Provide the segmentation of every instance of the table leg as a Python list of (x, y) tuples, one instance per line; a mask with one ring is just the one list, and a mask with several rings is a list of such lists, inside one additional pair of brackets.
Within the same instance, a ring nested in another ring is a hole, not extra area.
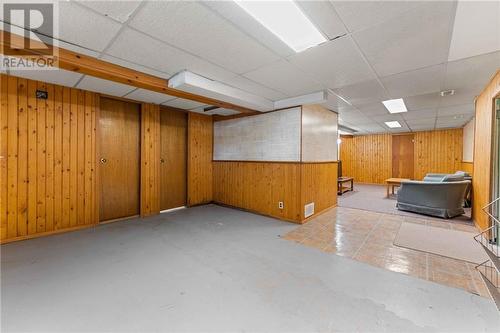
[(389, 190), (390, 184), (387, 184), (386, 193), (387, 191), (386, 196), (388, 199), (389, 197)]
[(392, 195), (394, 195), (394, 191), (395, 185), (392, 185)]
[(351, 191), (353, 191), (353, 180), (351, 180)]

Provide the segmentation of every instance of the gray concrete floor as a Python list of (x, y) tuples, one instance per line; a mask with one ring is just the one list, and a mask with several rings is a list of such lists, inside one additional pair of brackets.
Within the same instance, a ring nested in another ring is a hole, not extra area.
[(293, 229), (295, 225), (232, 209), (211, 205), (177, 211), (141, 220), (136, 219), (105, 225), (92, 229), (4, 245), (1, 249), (1, 332), (20, 331), (262, 331), (274, 332), (309, 331), (499, 331), (500, 318), (492, 301), (463, 291), (378, 268), (281, 239), (281, 235)]

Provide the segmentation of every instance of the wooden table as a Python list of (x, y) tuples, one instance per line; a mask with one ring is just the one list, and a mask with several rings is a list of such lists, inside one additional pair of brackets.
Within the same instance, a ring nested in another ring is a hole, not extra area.
[[(353, 177), (339, 177), (338, 180), (338, 195), (342, 195), (344, 193), (348, 191), (353, 191)], [(350, 182), (350, 187), (346, 186), (345, 186), (342, 184), (347, 183)]]
[(387, 187), (387, 192), (386, 197), (389, 198), (390, 192), (390, 188), (392, 188), (392, 195), (394, 195), (394, 188), (397, 187), (401, 186), (401, 182), (404, 181), (410, 180), (411, 179), (399, 178), (390, 178), (385, 180)]

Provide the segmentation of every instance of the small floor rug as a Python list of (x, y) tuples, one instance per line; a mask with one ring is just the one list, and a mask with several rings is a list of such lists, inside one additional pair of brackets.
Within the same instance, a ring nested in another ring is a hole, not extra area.
[(481, 246), (473, 240), (474, 233), (429, 226), (421, 224), (411, 223), (402, 223), (399, 231), (393, 243), (397, 246), (435, 254), (455, 259), (466, 261), (473, 263), (479, 264), (487, 260), (487, 256)]

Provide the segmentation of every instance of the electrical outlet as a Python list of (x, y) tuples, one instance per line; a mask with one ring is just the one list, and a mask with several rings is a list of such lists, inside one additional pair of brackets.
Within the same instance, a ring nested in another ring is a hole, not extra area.
[(278, 204), (279, 209), (283, 209), (284, 208), (284, 204), (281, 200)]

